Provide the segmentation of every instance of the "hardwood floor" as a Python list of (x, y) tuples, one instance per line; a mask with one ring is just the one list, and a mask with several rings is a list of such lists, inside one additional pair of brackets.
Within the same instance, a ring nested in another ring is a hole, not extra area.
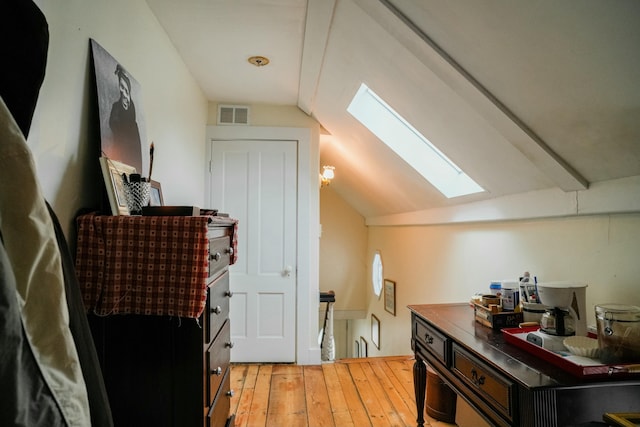
[[(231, 402), (231, 411), (236, 413), (235, 426), (240, 427), (363, 427), (416, 426), (416, 414), (412, 372), (414, 360), (411, 356), (376, 358), (342, 359), (331, 363), (309, 366), (253, 364), (233, 364), (231, 372), (231, 387), (235, 392)], [(425, 414), (425, 425), (443, 427), (452, 425), (434, 420)]]

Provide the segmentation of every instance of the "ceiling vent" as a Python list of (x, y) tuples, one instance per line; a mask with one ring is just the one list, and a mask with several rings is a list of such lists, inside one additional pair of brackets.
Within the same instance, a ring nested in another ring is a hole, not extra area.
[(249, 106), (227, 105), (218, 105), (218, 125), (249, 125)]

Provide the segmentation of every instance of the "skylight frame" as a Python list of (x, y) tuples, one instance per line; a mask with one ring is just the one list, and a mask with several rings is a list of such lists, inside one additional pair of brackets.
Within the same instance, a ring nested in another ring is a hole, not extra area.
[(415, 128), (364, 83), (362, 83), (347, 109), (349, 113), (419, 173), (447, 198), (453, 198), (486, 191), (471, 178)]

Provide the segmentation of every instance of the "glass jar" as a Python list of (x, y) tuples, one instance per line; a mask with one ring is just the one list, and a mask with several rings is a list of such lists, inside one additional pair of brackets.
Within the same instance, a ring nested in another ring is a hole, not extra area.
[(640, 363), (640, 307), (622, 304), (603, 304), (595, 306), (600, 361), (605, 364), (626, 363)]
[(491, 295), (496, 295), (494, 296), (500, 297), (501, 295), (501, 289), (502, 287), (500, 282), (491, 282), (490, 285), (489, 290)]

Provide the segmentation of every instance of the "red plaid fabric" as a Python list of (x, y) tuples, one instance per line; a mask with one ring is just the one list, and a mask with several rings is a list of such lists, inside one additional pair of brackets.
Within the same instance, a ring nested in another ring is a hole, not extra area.
[(124, 314), (162, 315), (198, 318), (202, 312), (206, 302), (208, 267), (208, 250), (207, 227), (210, 217), (200, 216), (102, 216), (91, 214), (78, 217), (76, 269), (86, 309), (99, 315)]

